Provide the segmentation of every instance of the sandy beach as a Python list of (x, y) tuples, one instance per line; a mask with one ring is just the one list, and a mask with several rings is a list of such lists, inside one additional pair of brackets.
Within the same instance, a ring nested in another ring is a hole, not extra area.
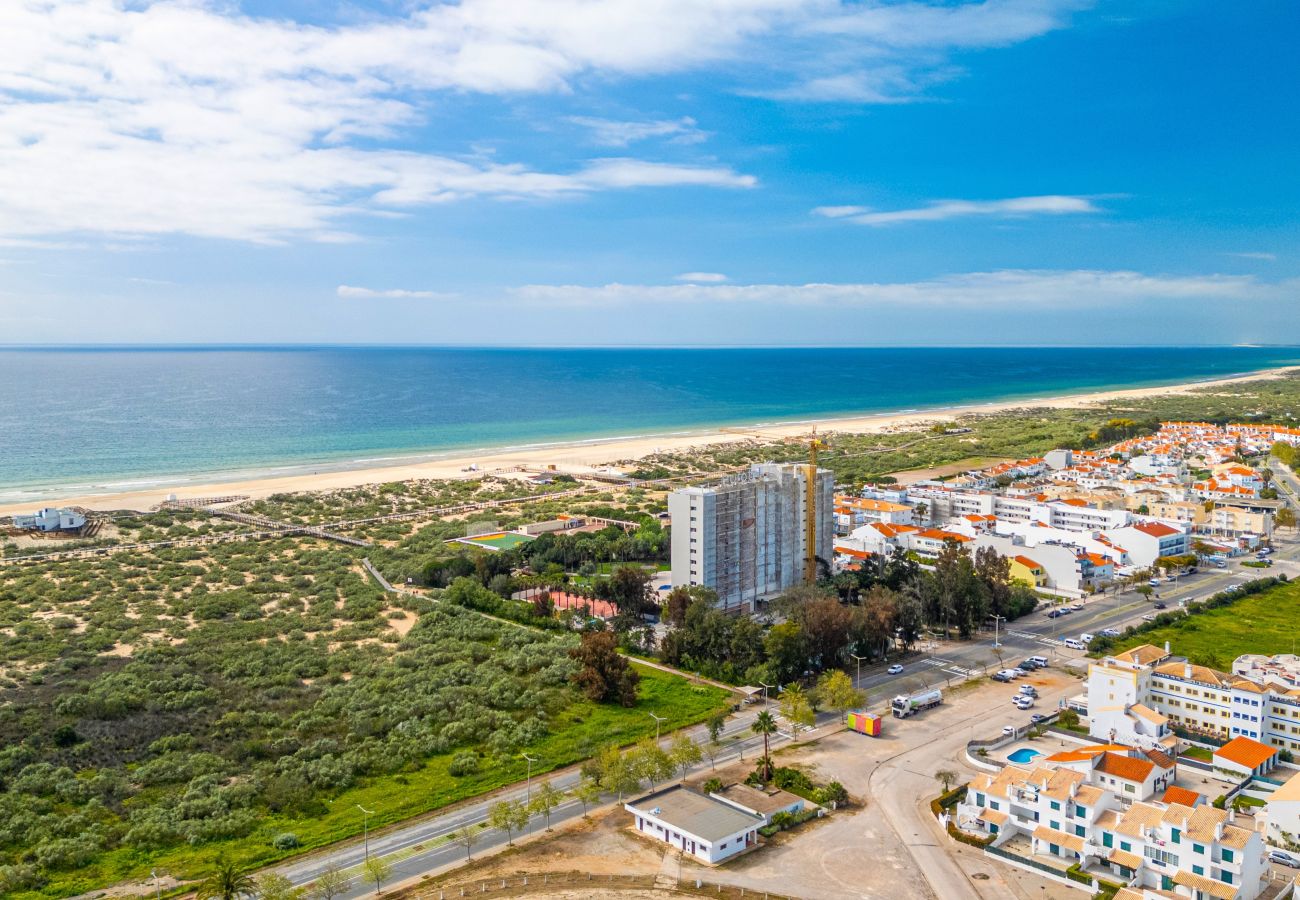
[(962, 415), (994, 413), (1011, 409), (1042, 408), (1078, 408), (1102, 402), (1179, 394), (1216, 385), (1274, 379), (1299, 370), (1300, 366), (1271, 369), (1240, 376), (1173, 385), (1076, 394), (930, 410), (814, 420), (748, 427), (735, 426), (677, 434), (590, 441), (516, 450), (487, 451), (445, 458), (423, 459), (380, 466), (361, 466), (256, 478), (233, 476), (229, 481), (215, 478), (199, 483), (166, 483), (136, 490), (93, 492), (78, 496), (53, 496), (0, 505), (0, 515), (30, 512), (43, 505), (78, 506), (93, 510), (147, 510), (173, 495), (181, 499), (237, 494), (255, 498), (286, 492), (327, 491), (393, 481), (477, 477), (465, 470), (472, 465), (480, 472), (520, 466), (537, 468), (554, 465), (559, 471), (579, 474), (610, 466), (617, 467), (659, 452), (670, 452), (761, 438), (776, 439), (809, 433), (815, 425), (820, 432), (873, 433), (950, 421)]

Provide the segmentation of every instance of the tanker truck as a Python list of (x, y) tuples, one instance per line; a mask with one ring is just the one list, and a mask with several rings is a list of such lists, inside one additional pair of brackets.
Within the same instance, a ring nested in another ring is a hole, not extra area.
[(891, 704), (893, 715), (898, 718), (905, 718), (915, 713), (935, 707), (941, 704), (943, 700), (941, 689), (932, 689), (910, 695), (901, 695), (894, 698)]

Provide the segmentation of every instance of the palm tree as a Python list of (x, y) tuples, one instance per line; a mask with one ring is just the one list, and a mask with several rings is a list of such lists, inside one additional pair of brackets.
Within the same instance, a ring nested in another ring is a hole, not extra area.
[(216, 868), (198, 886), (195, 896), (196, 900), (240, 900), (240, 898), (256, 896), (257, 888), (255, 880), (235, 863), (228, 860), (223, 855), (216, 860)]
[(764, 745), (764, 756), (763, 760), (764, 770), (764, 782), (771, 779), (771, 766), (769, 746), (769, 736), (777, 731), (777, 725), (775, 719), (769, 711), (761, 711), (751, 726), (752, 731), (763, 735)]

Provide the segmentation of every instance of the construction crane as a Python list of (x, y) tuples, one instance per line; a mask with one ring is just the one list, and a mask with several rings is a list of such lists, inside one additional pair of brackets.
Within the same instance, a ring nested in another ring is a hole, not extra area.
[(817, 578), (817, 557), (816, 553), (817, 525), (817, 487), (818, 453), (819, 449), (828, 449), (829, 445), (817, 438), (815, 427), (809, 443), (809, 463), (806, 468), (805, 487), (806, 491), (805, 506), (805, 545), (804, 580), (807, 585), (815, 585)]

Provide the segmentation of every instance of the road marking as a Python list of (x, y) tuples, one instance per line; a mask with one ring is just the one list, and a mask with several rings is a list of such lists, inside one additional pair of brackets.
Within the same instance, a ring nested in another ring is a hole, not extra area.
[(1017, 637), (1031, 639), (1038, 639), (1042, 637), (1039, 634), (1021, 631), (1010, 631), (1009, 634)]
[(1064, 644), (1063, 640), (1052, 638), (1041, 637), (1037, 639), (1042, 643), (1058, 646), (1063, 646)]

